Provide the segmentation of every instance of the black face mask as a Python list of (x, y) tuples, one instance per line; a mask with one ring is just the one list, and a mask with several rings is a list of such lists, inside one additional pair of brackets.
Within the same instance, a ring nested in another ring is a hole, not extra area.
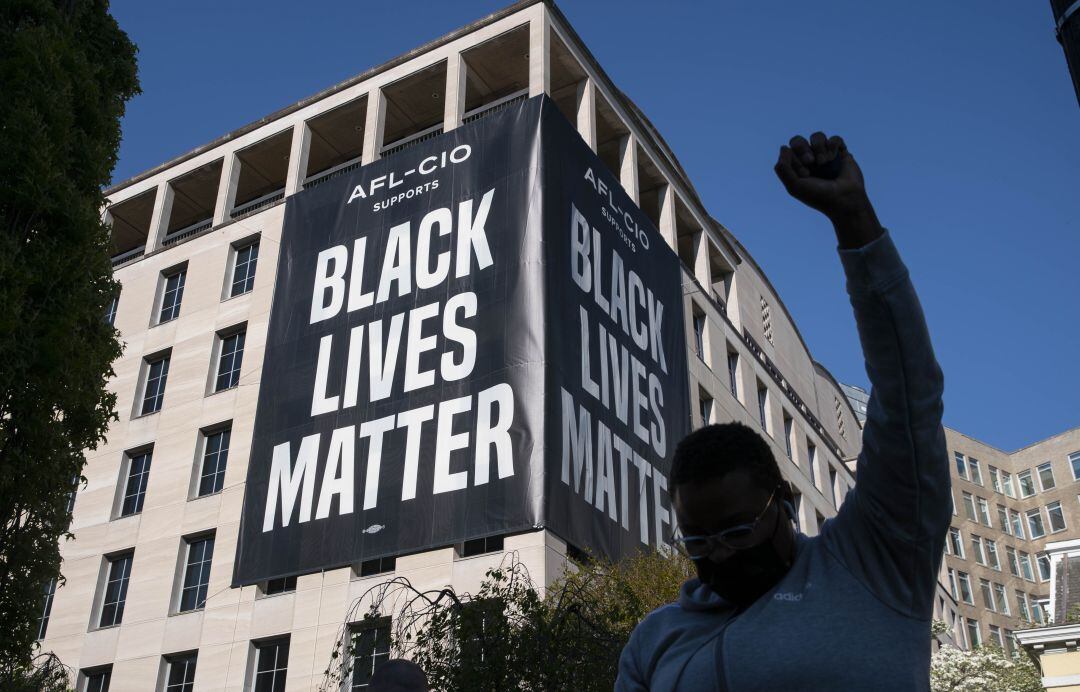
[(770, 539), (758, 545), (736, 552), (720, 564), (707, 559), (696, 561), (695, 565), (701, 581), (726, 600), (742, 608), (750, 605), (777, 584), (791, 567), (791, 561), (777, 552), (774, 542), (776, 531), (779, 526), (779, 519)]

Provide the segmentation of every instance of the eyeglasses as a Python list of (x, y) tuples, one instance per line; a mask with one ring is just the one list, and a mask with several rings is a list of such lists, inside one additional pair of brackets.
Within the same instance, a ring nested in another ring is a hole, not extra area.
[(753, 547), (757, 528), (764, 517), (776, 496), (781, 486), (777, 485), (761, 513), (751, 522), (733, 526), (712, 535), (678, 536), (674, 540), (684, 546), (689, 557), (693, 560), (705, 559), (715, 551), (718, 545), (732, 551), (736, 551)]

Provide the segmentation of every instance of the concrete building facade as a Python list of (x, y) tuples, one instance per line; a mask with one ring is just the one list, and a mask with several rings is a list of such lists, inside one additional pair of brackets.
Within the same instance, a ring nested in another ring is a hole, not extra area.
[[(77, 672), (77, 690), (317, 690), (340, 632), (367, 589), (391, 576), (407, 577), (416, 587), (476, 591), (486, 570), (514, 552), (541, 586), (558, 576), (575, 548), (547, 529), (462, 544), (239, 588), (230, 586), (285, 205), (290, 195), (486, 115), (516, 100), (547, 94), (683, 259), (683, 290), (694, 424), (737, 420), (763, 430), (797, 494), (799, 527), (812, 536), (855, 482), (848, 466), (860, 447), (858, 420), (838, 382), (810, 354), (783, 302), (749, 252), (704, 207), (677, 159), (647, 118), (614, 85), (558, 9), (547, 1), (525, 0), (112, 187), (104, 214), (113, 226), (114, 274), (123, 288), (108, 313), (125, 346), (108, 387), (117, 394), (119, 416), (103, 445), (88, 455), (84, 484), (73, 496), (72, 539), (62, 544), (64, 585), (46, 585), (39, 631), (42, 646)], [(389, 654), (383, 632), (354, 631), (362, 644), (349, 689), (364, 689), (372, 667)], [(1006, 457), (965, 439), (957, 450), (1014, 473)], [(993, 499), (1025, 511), (1032, 499)], [(939, 616), (956, 607), (943, 588)], [(1058, 479), (1071, 479), (1064, 462), (1057, 460)], [(964, 562), (971, 579), (983, 573)]]
[(1064, 617), (1050, 608), (1052, 576), (1051, 560), (1046, 551), (1048, 543), (1068, 540), (1080, 536), (1080, 428), (1074, 428), (1011, 453), (1005, 452), (946, 427), (953, 483), (954, 511), (943, 564), (945, 581), (956, 604), (956, 613), (946, 610), (947, 623), (954, 628), (956, 640), (967, 647), (991, 644), (1010, 649), (1016, 646), (1013, 633)]

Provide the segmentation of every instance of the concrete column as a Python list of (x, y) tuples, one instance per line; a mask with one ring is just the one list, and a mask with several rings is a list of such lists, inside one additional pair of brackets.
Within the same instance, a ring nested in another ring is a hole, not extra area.
[(697, 280), (705, 290), (709, 290), (710, 284), (710, 270), (708, 258), (708, 246), (709, 240), (706, 232), (703, 230), (696, 233), (693, 240), (694, 246), (694, 264), (693, 269), (694, 275)]
[(637, 148), (635, 138), (631, 135), (625, 135), (620, 141), (619, 145), (620, 167), (620, 181), (624, 189), (635, 204), (639, 202), (638, 182), (637, 173)]
[(545, 94), (550, 94), (550, 30), (545, 8), (541, 5), (541, 12), (530, 21), (529, 62), (529, 97)]
[(455, 53), (448, 58), (447, 65), (446, 84), (444, 92), (444, 132), (448, 132), (460, 126), (465, 109), (467, 66), (461, 53)]
[(299, 122), (294, 127), (291, 145), (287, 178), (285, 189), (286, 196), (292, 195), (301, 190), (307, 171), (311, 141), (311, 131), (306, 122)]
[(235, 202), (236, 195), (241, 166), (241, 162), (235, 153), (231, 152), (225, 155), (223, 162), (222, 171), (215, 207), (213, 225), (217, 226), (229, 220), (229, 214)]
[(366, 165), (380, 158), (383, 141), (385, 126), (386, 98), (380, 88), (375, 88), (368, 95), (367, 102), (362, 163)]
[(596, 128), (595, 105), (595, 86), (591, 79), (587, 77), (578, 84), (577, 91), (577, 130), (589, 147), (596, 151)]
[(676, 201), (675, 192), (673, 187), (670, 183), (665, 185), (659, 199), (659, 231), (671, 248), (678, 252), (677, 243), (676, 216)]
[(155, 200), (146, 246), (147, 253), (160, 248), (167, 232), (174, 196), (173, 188), (166, 182), (158, 184)]

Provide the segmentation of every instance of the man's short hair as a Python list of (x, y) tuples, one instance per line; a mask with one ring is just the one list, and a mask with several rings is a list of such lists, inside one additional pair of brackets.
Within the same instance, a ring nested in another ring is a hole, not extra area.
[(426, 675), (421, 667), (408, 659), (389, 659), (376, 667), (369, 683), (369, 692), (428, 692), (429, 688)]
[(701, 482), (722, 476), (736, 469), (746, 471), (754, 481), (764, 488), (771, 488), (783, 481), (780, 471), (768, 442), (756, 430), (737, 422), (707, 425), (691, 433), (679, 442), (674, 454), (670, 476), (673, 488), (681, 484)]

